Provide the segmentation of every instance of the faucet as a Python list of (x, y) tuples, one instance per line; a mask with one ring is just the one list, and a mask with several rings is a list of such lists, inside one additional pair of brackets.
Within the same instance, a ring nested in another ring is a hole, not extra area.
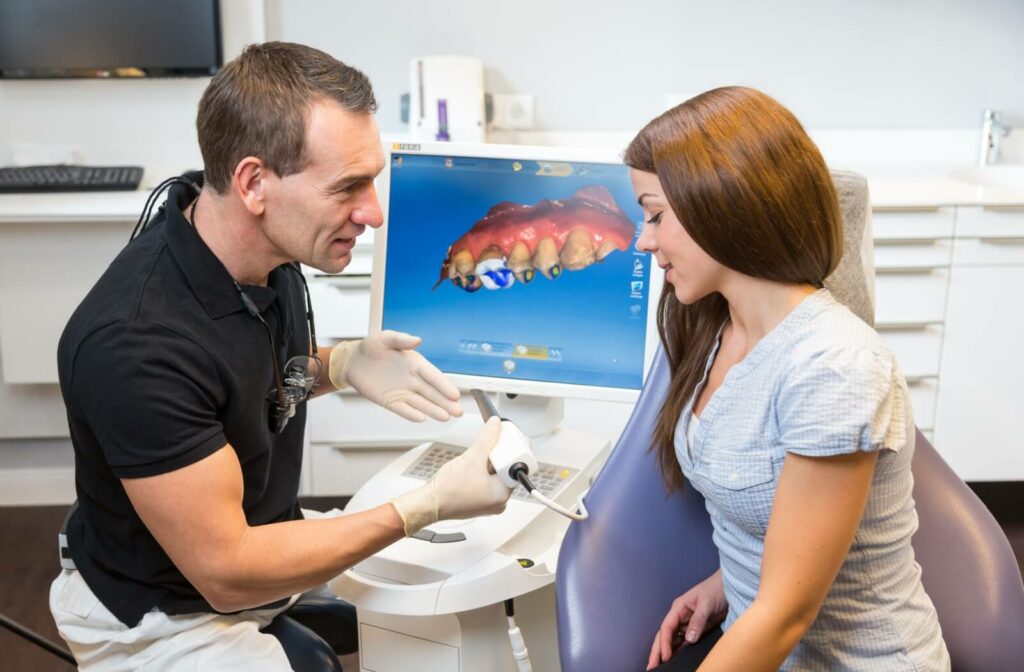
[(1000, 116), (998, 111), (991, 109), (985, 109), (983, 113), (983, 121), (981, 135), (981, 144), (978, 165), (983, 167), (994, 163), (999, 159), (1000, 139), (1010, 134), (1011, 129), (1000, 121)]

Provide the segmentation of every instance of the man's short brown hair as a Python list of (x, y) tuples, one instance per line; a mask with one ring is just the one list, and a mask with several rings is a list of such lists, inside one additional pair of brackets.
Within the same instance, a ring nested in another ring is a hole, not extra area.
[(235, 167), (245, 156), (255, 156), (263, 160), (269, 168), (282, 177), (302, 171), (307, 159), (304, 142), (307, 116), (311, 105), (319, 99), (333, 100), (350, 112), (371, 114), (377, 109), (370, 81), (363, 73), (314, 48), (288, 42), (267, 42), (246, 47), (240, 56), (226, 64), (213, 78), (201, 98), (197, 118), (198, 139), (205, 167), (205, 183), (219, 193), (225, 192), (230, 184)]

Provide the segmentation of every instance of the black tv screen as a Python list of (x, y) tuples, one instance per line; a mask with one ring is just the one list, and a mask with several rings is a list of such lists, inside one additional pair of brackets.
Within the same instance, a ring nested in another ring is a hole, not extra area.
[(206, 76), (214, 74), (222, 64), (218, 1), (212, 0), (0, 0), (0, 78), (112, 78)]

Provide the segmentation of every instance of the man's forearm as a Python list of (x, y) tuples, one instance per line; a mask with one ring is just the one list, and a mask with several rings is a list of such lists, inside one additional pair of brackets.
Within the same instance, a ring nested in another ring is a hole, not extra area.
[(205, 596), (218, 611), (234, 611), (255, 607), (302, 592), (324, 583), (360, 561), (404, 537), (402, 520), (390, 503), (367, 511), (331, 518), (293, 521), (246, 528), (234, 544), (223, 552), (223, 558), (217, 563), (216, 579), (211, 582), (214, 594)]

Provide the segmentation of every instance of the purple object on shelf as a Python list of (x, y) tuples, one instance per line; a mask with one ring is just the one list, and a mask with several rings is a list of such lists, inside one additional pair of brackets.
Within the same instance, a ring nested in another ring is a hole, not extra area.
[(449, 141), (450, 137), (448, 131), (447, 108), (447, 103), (446, 99), (438, 99), (438, 132), (436, 136), (436, 141)]

